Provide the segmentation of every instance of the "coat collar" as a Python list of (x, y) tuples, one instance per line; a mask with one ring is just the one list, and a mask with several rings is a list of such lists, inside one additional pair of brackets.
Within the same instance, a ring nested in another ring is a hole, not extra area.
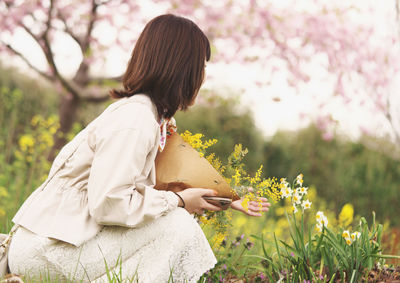
[(133, 96), (123, 98), (124, 100), (125, 98), (127, 102), (134, 102), (141, 103), (148, 106), (151, 110), (154, 115), (155, 120), (160, 123), (160, 119), (158, 117), (158, 112), (155, 104), (154, 104), (149, 96), (145, 94), (134, 94), (136, 95), (131, 95)]

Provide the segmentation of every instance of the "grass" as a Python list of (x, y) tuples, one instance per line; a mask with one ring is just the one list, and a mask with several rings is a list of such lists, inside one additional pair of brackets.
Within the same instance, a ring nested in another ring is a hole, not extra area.
[[(121, 256), (118, 257), (116, 265), (112, 269), (109, 265), (103, 254), (105, 272), (100, 277), (96, 279), (89, 278), (89, 276), (84, 266), (81, 267), (84, 269), (85, 274), (84, 278), (76, 278), (76, 272), (77, 268), (80, 263), (78, 259), (74, 273), (66, 278), (61, 275), (56, 275), (55, 278), (51, 276), (49, 268), (44, 271), (39, 271), (39, 276), (33, 276), (28, 273), (22, 277), (25, 282), (34, 283), (38, 282), (42, 283), (75, 282), (98, 282), (97, 280), (102, 277), (106, 277), (105, 280), (99, 282), (105, 282), (114, 283), (118, 282), (131, 283), (136, 283), (140, 282), (139, 280), (138, 269), (136, 269), (134, 274), (126, 279), (123, 275), (122, 262)], [(173, 283), (173, 269), (170, 269), (170, 273), (168, 283)]]

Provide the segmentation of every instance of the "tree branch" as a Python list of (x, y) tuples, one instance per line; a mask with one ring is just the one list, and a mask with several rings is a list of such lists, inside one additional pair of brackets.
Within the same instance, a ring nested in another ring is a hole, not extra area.
[(89, 16), (89, 21), (88, 23), (85, 37), (82, 38), (80, 47), (81, 47), (82, 54), (84, 58), (83, 59), (72, 81), (80, 86), (87, 86), (90, 80), (89, 75), (89, 65), (86, 59), (88, 55), (88, 51), (90, 51), (91, 35), (97, 16), (97, 9), (100, 4), (97, 4), (95, 0), (92, 0), (91, 9)]
[[(67, 81), (63, 79), (64, 80), (59, 80), (62, 85), (73, 95), (80, 100), (87, 102), (91, 102), (98, 103), (102, 102), (107, 101), (110, 97), (108, 93), (104, 88), (100, 88), (95, 86), (93, 87), (81, 86), (72, 80)], [(67, 85), (68, 87), (65, 86)]]
[(50, 0), (50, 6), (48, 10), (48, 16), (46, 24), (46, 28), (44, 32), (43, 37), (47, 37), (50, 30), (51, 29), (52, 15), (54, 7), (54, 0)]
[(82, 51), (83, 53), (83, 47), (81, 38), (72, 31), (67, 24), (67, 22), (64, 16), (61, 12), (62, 11), (57, 11), (57, 14), (59, 18), (63, 23), (64, 25), (64, 29), (63, 31), (67, 33), (73, 39), (74, 39), (77, 44), (78, 44)]
[(41, 45), (45, 55), (47, 61), (55, 76), (59, 79), (61, 77), (56, 66), (54, 61), (53, 54), (50, 43), (48, 38), (48, 34), (50, 30), (51, 26), (52, 16), (52, 11), (54, 7), (54, 3), (53, 0), (50, 1), (50, 6), (48, 12), (48, 18), (46, 22), (46, 28), (43, 33), (41, 37), (44, 43), (44, 46)]
[(33, 38), (41, 47), (40, 41), (40, 38), (29, 29), (26, 25), (21, 22), (19, 22), (20, 26)]
[(91, 12), (89, 16), (89, 22), (86, 33), (85, 37), (83, 40), (82, 48), (84, 53), (84, 56), (87, 51), (88, 51), (89, 47), (91, 34), (93, 30), (94, 24), (95, 20), (96, 22), (97, 14), (97, 9), (99, 5), (97, 4), (95, 0), (92, 0), (92, 7)]
[(45, 78), (50, 81), (54, 83), (55, 79), (53, 76), (47, 74), (31, 64), (24, 55), (13, 48), (10, 44), (6, 44), (3, 42), (2, 42), (7, 48), (9, 50), (15, 55), (16, 55), (21, 59), (32, 69)]
[(92, 92), (87, 92), (82, 98), (81, 96), (82, 101), (96, 103), (100, 103), (108, 100), (109, 98), (110, 100), (110, 96), (108, 92), (106, 93), (101, 93), (99, 96), (98, 91), (94, 91)]
[[(79, 93), (61, 76), (56, 66), (54, 61), (53, 54), (48, 37), (48, 32), (51, 26), (51, 20), (47, 20), (46, 29), (41, 37), (39, 37), (30, 30), (26, 25), (19, 21), (19, 23), (24, 30), (38, 43), (42, 50), (45, 56), (51, 70), (53, 74), (52, 79), (53, 83), (57, 78), (65, 88), (72, 94), (77, 97), (79, 97)], [(52, 7), (52, 3), (47, 16), (51, 17), (51, 11)], [(41, 40), (43, 40), (43, 45)], [(53, 1), (50, 2), (53, 3)]]
[(103, 85), (108, 83), (111, 82), (121, 83), (122, 82), (123, 76), (121, 75), (122, 76), (108, 77), (94, 77), (89, 79), (89, 84)]
[[(50, 0), (50, 6), (48, 12), (48, 18), (46, 24), (46, 28), (43, 33), (41, 37), (39, 38), (30, 31), (26, 26), (21, 23), (23, 27), (27, 30), (29, 34), (31, 34), (41, 46), (44, 53), (47, 61), (56, 79), (61, 83), (63, 87), (75, 97), (79, 97), (79, 91), (63, 78), (59, 72), (54, 60), (54, 57), (50, 43), (48, 35), (51, 28), (52, 16), (52, 12), (54, 8), (54, 0)], [(43, 40), (44, 46), (40, 44), (40, 40)]]

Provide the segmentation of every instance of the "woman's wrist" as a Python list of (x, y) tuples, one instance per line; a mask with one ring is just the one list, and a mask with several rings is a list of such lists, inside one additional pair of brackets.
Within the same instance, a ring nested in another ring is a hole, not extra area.
[(185, 207), (185, 203), (183, 199), (178, 193), (174, 192), (174, 193), (178, 198), (178, 207), (186, 208)]

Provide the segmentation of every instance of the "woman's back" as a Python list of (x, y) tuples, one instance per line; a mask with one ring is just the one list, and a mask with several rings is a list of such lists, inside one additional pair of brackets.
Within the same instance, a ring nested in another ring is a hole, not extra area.
[[(88, 184), (90, 173), (94, 174), (93, 170), (104, 170), (104, 172), (98, 172), (97, 175), (108, 175), (110, 168), (115, 168), (119, 165), (105, 162), (95, 169), (91, 167), (96, 150), (96, 140), (100, 140), (102, 136), (109, 136), (125, 129), (137, 129), (139, 134), (139, 129), (147, 129), (140, 132), (140, 141), (152, 140), (153, 144), (150, 155), (155, 157), (156, 151), (158, 147), (157, 140), (159, 136), (158, 132), (159, 128), (156, 119), (156, 110), (146, 95), (140, 94), (127, 98), (123, 98), (113, 103), (67, 144), (63, 148), (57, 156), (54, 162), (47, 179), (40, 187), (35, 190), (22, 206), (13, 219), (14, 222), (40, 235), (65, 241), (78, 246), (95, 235), (101, 227), (89, 207), (88, 198)], [(154, 165), (149, 158), (140, 175), (136, 177), (135, 183), (149, 186), (154, 185), (155, 179)], [(95, 189), (101, 192), (101, 187)], [(125, 141), (129, 146), (129, 139)], [(124, 151), (123, 147), (117, 150)], [(114, 178), (115, 182), (121, 182)], [(147, 137), (142, 135), (147, 133)], [(118, 223), (122, 225), (128, 223)], [(113, 218), (112, 214), (109, 218)]]

